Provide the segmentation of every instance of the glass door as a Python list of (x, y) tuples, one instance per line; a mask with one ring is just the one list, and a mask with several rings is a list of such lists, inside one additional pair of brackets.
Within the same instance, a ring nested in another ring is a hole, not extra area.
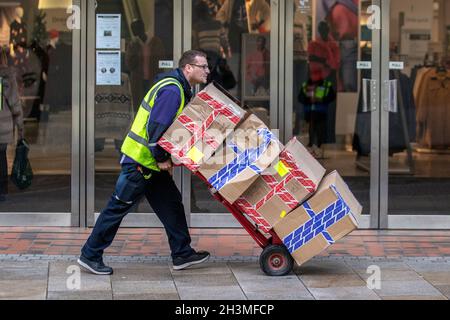
[[(80, 20), (80, 10), (73, 9), (74, 15), (69, 14), (72, 7), (81, 8), (81, 1), (19, 1), (0, 2), (0, 73), (2, 92), (0, 104), (0, 226), (78, 226), (79, 222), (79, 142), (78, 138), (79, 128), (80, 82), (80, 29), (70, 23), (71, 19)], [(27, 152), (33, 176), (28, 175), (24, 180), (15, 179), (14, 161), (23, 151)], [(25, 142), (18, 144), (23, 138)]]
[(384, 153), (382, 155), (382, 198), (381, 223), (383, 228), (430, 229), (450, 229), (450, 170), (450, 80), (449, 13), (450, 9), (450, 0), (410, 0), (406, 1), (386, 0), (383, 3), (383, 15), (387, 17), (383, 22), (385, 30), (389, 30), (383, 43), (384, 58), (382, 63), (383, 69), (383, 80), (387, 83), (384, 95), (386, 103), (382, 115), (383, 130), (382, 141)]
[[(120, 171), (121, 147), (124, 138), (128, 133), (140, 103), (149, 89), (155, 76), (174, 67), (174, 0), (132, 1), (98, 0), (90, 3), (88, 25), (96, 27), (89, 30), (88, 65), (94, 67), (88, 71), (88, 100), (87, 121), (88, 158), (87, 191), (87, 226), (93, 226), (98, 215), (112, 195)], [(142, 227), (162, 226), (147, 201), (143, 199), (125, 219), (123, 225), (131, 227), (137, 226)], [(181, 185), (180, 177), (176, 181)]]
[[(264, 0), (251, 2), (244, 0), (228, 1), (206, 0), (183, 1), (186, 9), (185, 15), (189, 16), (191, 21), (185, 25), (184, 37), (190, 40), (186, 49), (191, 48), (207, 52), (211, 73), (210, 80), (217, 81), (235, 97), (241, 101), (241, 106), (254, 113), (269, 127), (273, 129), (279, 128), (278, 98), (279, 82), (278, 70), (280, 58), (279, 50), (282, 39), (278, 34), (279, 24), (279, 8), (284, 5), (284, 1), (274, 1)], [(183, 176), (183, 184), (186, 188), (184, 194), (184, 201), (186, 208), (190, 208), (190, 221), (192, 227), (238, 227), (238, 223), (221, 204), (212, 197), (207, 187), (202, 181), (185, 170)]]
[[(286, 14), (286, 74), (285, 99), (285, 119), (284, 126), (286, 140), (296, 136), (329, 172), (334, 170), (338, 171), (363, 206), (363, 218), (360, 227), (367, 228), (379, 228), (378, 188), (379, 170), (379, 107), (380, 87), (379, 83), (380, 7), (379, 2), (361, 0), (337, 1), (315, 0), (317, 1), (287, 1)], [(325, 94), (316, 94), (325, 88)]]

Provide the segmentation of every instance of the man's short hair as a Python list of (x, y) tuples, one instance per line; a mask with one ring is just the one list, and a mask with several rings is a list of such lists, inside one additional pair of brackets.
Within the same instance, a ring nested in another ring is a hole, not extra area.
[(207, 58), (207, 56), (204, 52), (195, 50), (191, 50), (184, 52), (179, 62), (179, 68), (184, 68), (186, 65), (195, 63), (196, 61), (196, 57), (202, 57)]

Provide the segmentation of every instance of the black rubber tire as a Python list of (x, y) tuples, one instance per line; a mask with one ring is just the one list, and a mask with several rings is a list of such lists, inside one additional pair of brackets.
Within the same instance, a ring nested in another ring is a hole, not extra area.
[(262, 270), (266, 275), (271, 276), (284, 276), (290, 274), (294, 266), (294, 261), (292, 257), (288, 251), (284, 246), (278, 245), (270, 245), (264, 249), (259, 258), (260, 266)]

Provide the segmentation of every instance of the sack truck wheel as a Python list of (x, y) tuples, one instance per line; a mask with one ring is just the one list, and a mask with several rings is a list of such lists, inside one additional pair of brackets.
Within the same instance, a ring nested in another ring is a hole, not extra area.
[(288, 274), (292, 271), (294, 265), (294, 261), (288, 251), (284, 246), (278, 245), (269, 245), (264, 249), (259, 258), (260, 266), (262, 270), (266, 275), (271, 276), (284, 276)]

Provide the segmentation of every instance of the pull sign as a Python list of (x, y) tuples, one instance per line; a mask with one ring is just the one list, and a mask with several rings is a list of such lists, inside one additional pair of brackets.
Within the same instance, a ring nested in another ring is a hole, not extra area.
[(357, 64), (357, 69), (372, 69), (372, 66), (371, 61), (358, 61)]
[(159, 68), (162, 69), (173, 69), (173, 65), (174, 65), (173, 61), (159, 61)]
[(392, 70), (403, 70), (404, 68), (404, 62), (400, 61), (393, 61), (389, 63), (389, 68)]
[(381, 30), (381, 9), (379, 6), (375, 5), (370, 5), (367, 9), (367, 14), (368, 12), (369, 16), (367, 20), (367, 27), (371, 30)]

